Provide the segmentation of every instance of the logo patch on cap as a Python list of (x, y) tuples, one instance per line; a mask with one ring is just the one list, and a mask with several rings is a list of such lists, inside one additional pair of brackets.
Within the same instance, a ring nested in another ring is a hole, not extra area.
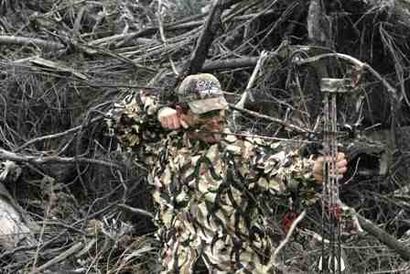
[(215, 83), (215, 82), (207, 80), (200, 80), (196, 81), (195, 91), (198, 93), (199, 97), (198, 99), (202, 99), (211, 98), (223, 95), (222, 91), (220, 89)]

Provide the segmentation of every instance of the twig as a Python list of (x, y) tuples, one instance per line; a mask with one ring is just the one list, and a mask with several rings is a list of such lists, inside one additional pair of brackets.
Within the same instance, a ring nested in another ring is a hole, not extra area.
[(248, 82), (244, 92), (240, 100), (236, 105), (238, 107), (243, 108), (246, 100), (249, 94), (249, 92), (253, 85), (255, 81), (261, 67), (263, 63), (267, 57), (268, 56), (268, 52), (264, 51), (263, 50), (258, 60), (250, 78)]
[(232, 104), (228, 104), (231, 109), (239, 111), (249, 115), (263, 119), (265, 119), (279, 124), (285, 127), (286, 128), (293, 130), (300, 133), (314, 133), (312, 130), (306, 129), (293, 124), (291, 124), (280, 119), (276, 118), (266, 115), (260, 114), (260, 113), (245, 109), (236, 107), (236, 106)]
[(86, 7), (85, 5), (81, 7), (78, 13), (75, 21), (74, 24), (72, 31), (74, 36), (78, 36), (80, 32), (81, 26), (81, 22), (83, 18), (84, 12), (86, 11)]
[[(235, 107), (243, 108), (247, 99), (249, 96), (250, 90), (252, 87), (254, 83), (259, 72), (260, 68), (265, 60), (267, 58), (268, 54), (266, 51), (262, 51), (262, 52), (258, 60), (250, 78), (244, 92), (243, 93), (240, 100), (236, 103)], [(235, 126), (238, 121), (239, 114), (238, 111), (234, 111), (233, 114), (233, 120), (235, 124)]]
[[(162, 1), (160, 0), (158, 2), (158, 9), (156, 14), (157, 16), (159, 30), (161, 39), (165, 48), (165, 52), (167, 52), (168, 45), (162, 21), (162, 17), (161, 13)], [(168, 54), (168, 59), (170, 63), (172, 70), (177, 77), (179, 74), (175, 66), (170, 54)]]
[(279, 245), (275, 250), (271, 258), (271, 263), (273, 266), (277, 266), (277, 262), (276, 262), (278, 254), (289, 241), (291, 237), (299, 222), (301, 222), (306, 215), (306, 210), (305, 210), (300, 213), (300, 214), (292, 223), (286, 236), (285, 239), (283, 239)]
[[(63, 132), (61, 132), (54, 134), (47, 135), (35, 138), (28, 141), (19, 147), (14, 150), (13, 152), (17, 152), (27, 147), (28, 146), (41, 141), (58, 138), (75, 132), (76, 132), (84, 127), (81, 125), (67, 130)], [(103, 117), (98, 117), (93, 119), (92, 119), (89, 124), (92, 124), (99, 121), (103, 119)]]
[(118, 169), (116, 172), (116, 173), (118, 176), (119, 180), (121, 184), (124, 189), (124, 191), (122, 197), (122, 203), (125, 203), (127, 199), (128, 189), (127, 185), (125, 184), (122, 174)]
[(89, 252), (92, 247), (96, 244), (98, 240), (97, 238), (93, 238), (90, 242), (86, 244), (84, 248), (77, 254), (75, 256), (76, 258), (80, 258)]
[(153, 219), (154, 217), (150, 212), (140, 209), (128, 206), (129, 205), (123, 204), (118, 204), (118, 207), (120, 207), (128, 210), (134, 213), (142, 215), (149, 217)]
[[(43, 238), (46, 226), (47, 226), (47, 222), (43, 222), (41, 228), (39, 236), (38, 243), (34, 256), (33, 262), (32, 265), (32, 269), (30, 273), (31, 274), (38, 272), (36, 266), (39, 255), (40, 249), (42, 248)], [(49, 217), (51, 209), (52, 204), (51, 199), (52, 199), (50, 195), (47, 205), (44, 218), (47, 220)]]
[(138, 64), (137, 62), (121, 54), (117, 53), (114, 52), (107, 49), (97, 48), (95, 48), (95, 49), (98, 54), (102, 54), (120, 60), (133, 66), (138, 69), (143, 69), (152, 72), (156, 72), (156, 69), (150, 68), (146, 66)]
[(73, 68), (67, 66), (63, 64), (45, 59), (42, 58), (38, 56), (36, 56), (31, 58), (25, 59), (28, 61), (32, 63), (41, 67), (44, 67), (50, 70), (50, 71), (57, 72), (69, 73), (78, 78), (82, 80), (86, 80), (88, 79), (87, 75), (84, 74), (77, 71)]
[(36, 273), (40, 272), (48, 268), (53, 265), (62, 261), (72, 255), (78, 251), (83, 247), (83, 243), (81, 242), (75, 244), (64, 252), (59, 255), (46, 263), (37, 268), (32, 271), (33, 274)]

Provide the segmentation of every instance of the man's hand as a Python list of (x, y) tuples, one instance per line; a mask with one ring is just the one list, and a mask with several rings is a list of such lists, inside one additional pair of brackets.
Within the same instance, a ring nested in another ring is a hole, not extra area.
[[(319, 184), (323, 184), (323, 178), (324, 174), (323, 173), (324, 169), (325, 157), (321, 156), (316, 159), (316, 160), (313, 166), (313, 175), (316, 180)], [(347, 161), (345, 157), (345, 153), (339, 152), (337, 156), (336, 162), (337, 174), (342, 176), (347, 170)]]
[(187, 129), (187, 127), (186, 123), (182, 120), (177, 110), (174, 109), (169, 107), (164, 107), (159, 110), (158, 115), (158, 120), (161, 124), (162, 127), (166, 129), (174, 129), (172, 130), (178, 129), (182, 127)]

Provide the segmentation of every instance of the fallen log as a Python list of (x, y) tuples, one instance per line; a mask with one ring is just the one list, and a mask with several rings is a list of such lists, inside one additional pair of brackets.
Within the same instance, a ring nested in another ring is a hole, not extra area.
[[(11, 252), (19, 246), (36, 246), (36, 241), (34, 237), (34, 234), (27, 224), (24, 222), (22, 217), (19, 211), (6, 199), (0, 196), (0, 244), (5, 251)], [(25, 251), (20, 252), (16, 252), (12, 255), (16, 261), (22, 261), (26, 260), (31, 256)]]
[(17, 179), (19, 176), (20, 168), (13, 162), (9, 161), (1, 162), (0, 169), (0, 245), (5, 251), (10, 253), (16, 261), (26, 261), (30, 256), (26, 250), (17, 251), (16, 247), (26, 246), (28, 247), (36, 245), (36, 240), (31, 226), (35, 226), (34, 222), (30, 222), (30, 218), (22, 208), (16, 202), (2, 183), (3, 182), (11, 181)]

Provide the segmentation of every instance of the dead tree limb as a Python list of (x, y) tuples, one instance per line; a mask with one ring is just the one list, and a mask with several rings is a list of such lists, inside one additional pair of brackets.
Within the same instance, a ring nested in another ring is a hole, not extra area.
[(74, 244), (74, 245), (65, 251), (39, 267), (34, 269), (35, 270), (31, 272), (34, 274), (35, 273), (40, 273), (50, 267), (64, 260), (82, 249), (84, 245), (82, 242), (81, 242)]
[[(250, 92), (251, 89), (258, 75), (260, 68), (268, 56), (268, 54), (266, 51), (262, 51), (261, 55), (260, 56), (249, 80), (244, 92), (243, 93), (240, 100), (236, 103), (236, 106), (240, 108), (244, 108), (246, 102), (249, 96)], [(235, 126), (238, 121), (239, 115), (238, 111), (234, 111), (233, 114), (233, 119)]]
[(11, 45), (24, 45), (28, 46), (32, 45), (46, 49), (52, 50), (56, 50), (63, 49), (66, 47), (62, 44), (57, 42), (44, 40), (40, 39), (34, 38), (15, 36), (6, 36), (2, 35), (4, 36), (0, 36), (0, 44)]
[(290, 240), (290, 239), (298, 224), (303, 220), (306, 215), (306, 209), (305, 208), (299, 215), (292, 223), (286, 235), (285, 239), (282, 240), (279, 245), (275, 250), (273, 254), (270, 259), (270, 263), (272, 269), (273, 266), (277, 266), (280, 264), (277, 262), (277, 258), (281, 250), (287, 245)]
[(325, 13), (320, 0), (311, 0), (309, 7), (307, 22), (308, 34), (309, 39), (315, 44), (320, 45), (325, 45), (329, 40), (329, 34), (327, 28), (327, 24), (324, 24), (324, 18)]
[(20, 154), (14, 153), (0, 148), (0, 159), (9, 160), (17, 162), (27, 162), (36, 164), (55, 163), (76, 163), (74, 162), (93, 164), (101, 165), (106, 167), (122, 169), (121, 165), (113, 162), (112, 161), (108, 162), (103, 160), (80, 157), (70, 157), (48, 156), (36, 156)]
[(202, 68), (202, 71), (207, 72), (219, 70), (233, 69), (240, 68), (252, 67), (255, 66), (259, 58), (260, 57), (245, 57), (241, 58), (238, 58), (222, 60), (214, 61), (206, 61)]
[(296, 60), (295, 62), (297, 65), (301, 65), (309, 63), (313, 63), (326, 58), (334, 58), (341, 59), (347, 61), (353, 65), (354, 65), (367, 70), (386, 87), (387, 90), (395, 101), (399, 101), (402, 99), (400, 98), (399, 98), (397, 90), (383, 77), (374, 69), (368, 64), (361, 61), (349, 55), (340, 53), (326, 53), (328, 54), (323, 54), (308, 58)]
[(213, 41), (218, 30), (221, 26), (222, 22), (221, 17), (223, 10), (226, 6), (225, 4), (226, 0), (217, 0), (213, 6), (205, 23), (203, 30), (194, 50), (188, 63), (181, 76), (184, 77), (187, 75), (196, 73), (200, 71), (205, 61), (210, 47)]
[(380, 228), (369, 220), (358, 214), (357, 213), (357, 217), (359, 221), (362, 228), (381, 242), (398, 253), (400, 257), (407, 261), (410, 261), (410, 248), (406, 246), (405, 245), (405, 244), (400, 242), (395, 238)]
[(259, 58), (246, 87), (245, 90), (242, 95), (240, 101), (235, 105), (238, 107), (243, 108), (248, 97), (251, 89), (258, 75), (260, 69), (264, 62), (268, 56), (268, 52), (264, 51), (263, 50)]

